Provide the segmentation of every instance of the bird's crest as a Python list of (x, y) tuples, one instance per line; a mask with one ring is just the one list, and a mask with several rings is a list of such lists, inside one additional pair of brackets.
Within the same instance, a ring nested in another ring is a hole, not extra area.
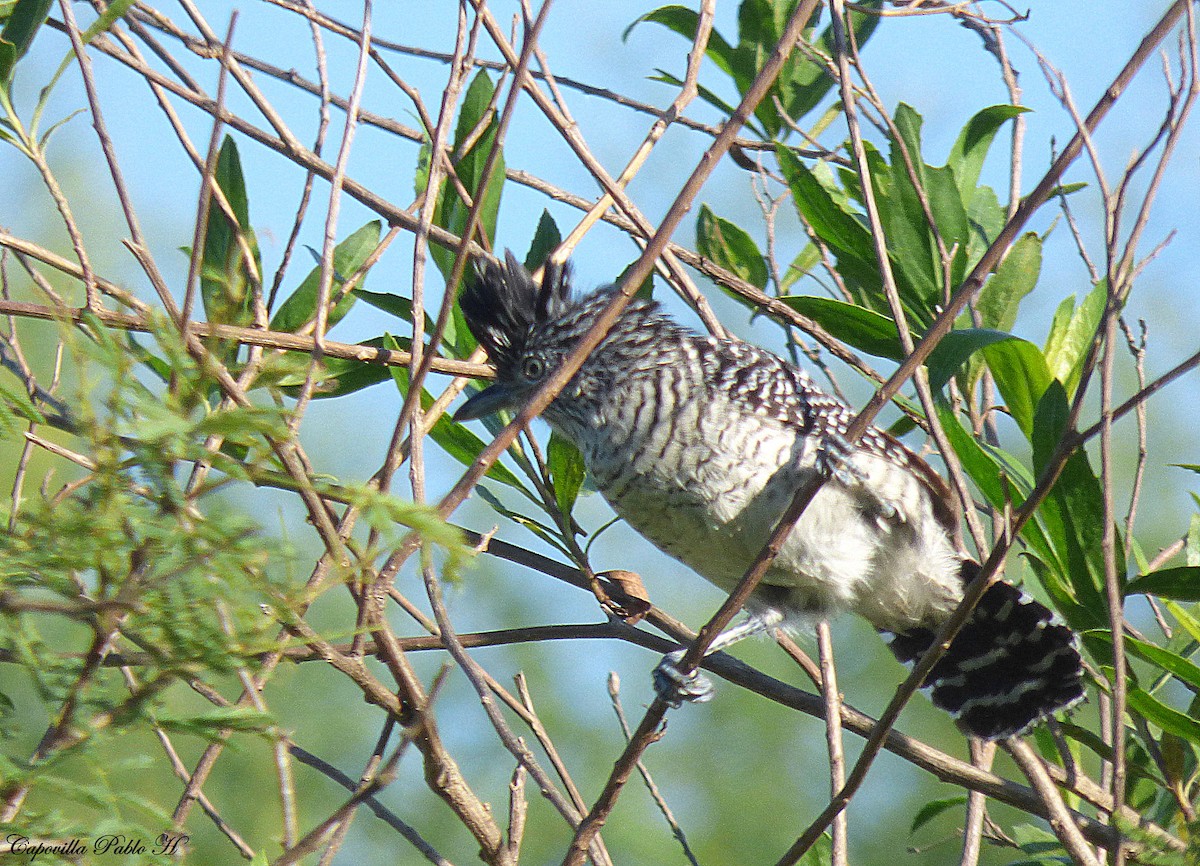
[(569, 266), (547, 261), (540, 284), (509, 251), (504, 264), (484, 259), (477, 260), (475, 277), (464, 290), (460, 299), (460, 305), (471, 333), (486, 350), (491, 361), (502, 372), (511, 367), (521, 354), (526, 339), (534, 328), (558, 316), (570, 304)]

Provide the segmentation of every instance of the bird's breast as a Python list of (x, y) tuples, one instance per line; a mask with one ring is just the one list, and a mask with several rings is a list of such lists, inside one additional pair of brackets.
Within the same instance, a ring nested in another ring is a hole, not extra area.
[(620, 516), (658, 548), (680, 560), (711, 581), (724, 585), (736, 580), (759, 549), (808, 470), (803, 469), (802, 439), (792, 430), (768, 418), (740, 413), (719, 398), (685, 400), (672, 397), (654, 402), (631, 395), (606, 413), (604, 428), (578, 442), (598, 488)]

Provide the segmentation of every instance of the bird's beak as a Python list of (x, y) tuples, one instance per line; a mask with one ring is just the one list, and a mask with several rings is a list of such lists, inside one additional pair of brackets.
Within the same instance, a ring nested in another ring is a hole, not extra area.
[(478, 419), (505, 410), (516, 410), (522, 403), (519, 389), (509, 384), (495, 383), (472, 396), (454, 413), (453, 420), (459, 422)]

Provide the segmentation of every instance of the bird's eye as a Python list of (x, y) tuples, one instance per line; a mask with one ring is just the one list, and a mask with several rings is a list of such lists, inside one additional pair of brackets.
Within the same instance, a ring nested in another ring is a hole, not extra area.
[(522, 374), (525, 379), (532, 381), (538, 380), (545, 374), (545, 365), (542, 359), (535, 357), (528, 357), (523, 360), (522, 365)]

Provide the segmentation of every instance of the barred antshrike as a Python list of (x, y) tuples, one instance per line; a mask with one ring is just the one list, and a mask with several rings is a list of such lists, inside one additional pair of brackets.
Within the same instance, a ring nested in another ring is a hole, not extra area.
[[(956, 552), (952, 539), (959, 518), (946, 483), (919, 457), (890, 434), (872, 427), (854, 444), (843, 437), (855, 412), (819, 389), (803, 370), (743, 341), (697, 335), (674, 322), (654, 302), (634, 301), (543, 414), (551, 426), (578, 446), (596, 485), (617, 513), (650, 542), (722, 588), (731, 590), (761, 549), (799, 487), (818, 472), (827, 479), (799, 520), (748, 604), (750, 620), (713, 644), (726, 647), (734, 638), (776, 625), (795, 628), (849, 609), (891, 636), (890, 647), (901, 662), (912, 663), (931, 645), (934, 633), (956, 608), (979, 565)], [(1048, 714), (1076, 703), (1083, 695), (1081, 661), (1073, 634), (1047, 608), (1007, 582), (991, 586), (925, 683), (935, 704), (954, 715), (964, 731), (990, 740), (1015, 735)], [(469, 399), (455, 417), (461, 421), (520, 406), (588, 330), (611, 298), (611, 288), (572, 300), (567, 269), (549, 265), (539, 285), (510, 254), (505, 266), (483, 262), (460, 300), (468, 325), (497, 369), (497, 382)], [(659, 693), (671, 702), (708, 699), (712, 686), (702, 677), (678, 673), (679, 651), (666, 657), (654, 676)]]

